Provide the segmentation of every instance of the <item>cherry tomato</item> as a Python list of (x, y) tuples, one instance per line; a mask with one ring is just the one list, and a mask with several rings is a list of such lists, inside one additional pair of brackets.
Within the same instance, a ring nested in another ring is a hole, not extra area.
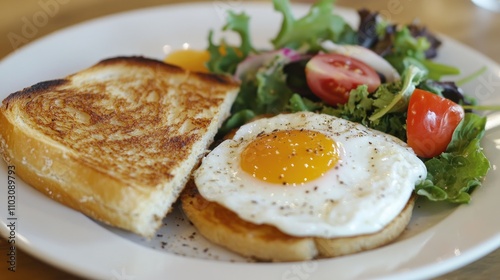
[(445, 151), (451, 140), (454, 131), (464, 116), (464, 109), (459, 105), (450, 100), (427, 91), (419, 89), (416, 89), (410, 98), (407, 115), (407, 140), (408, 144), (415, 152), (419, 157), (430, 158), (438, 155)]
[(313, 93), (326, 103), (330, 105), (345, 104), (348, 100), (350, 91), (360, 85), (367, 84), (369, 93), (375, 91), (381, 82), (380, 78), (375, 70), (361, 61), (348, 56), (337, 54), (320, 54), (313, 57), (306, 65), (306, 80), (309, 87)]

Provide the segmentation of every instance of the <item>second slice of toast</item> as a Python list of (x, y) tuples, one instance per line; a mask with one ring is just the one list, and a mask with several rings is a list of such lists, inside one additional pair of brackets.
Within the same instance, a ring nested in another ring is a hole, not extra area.
[(16, 167), (17, 175), (29, 184), (50, 197), (99, 221), (148, 237), (154, 234), (184, 187), (193, 169), (212, 141), (218, 129), (229, 113), (239, 88), (238, 84), (228, 77), (190, 72), (155, 60), (139, 57), (117, 57), (102, 61), (91, 67), (62, 79), (43, 82), (12, 94), (3, 101), (0, 111), (1, 140), (0, 151), (7, 163)]

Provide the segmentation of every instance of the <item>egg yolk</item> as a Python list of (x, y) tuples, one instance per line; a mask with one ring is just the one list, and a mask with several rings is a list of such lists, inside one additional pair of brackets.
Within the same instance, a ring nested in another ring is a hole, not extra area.
[(243, 170), (258, 179), (265, 181), (284, 185), (304, 183), (318, 178), (324, 174), (338, 162), (339, 158), (339, 154), (337, 146), (333, 140), (321, 133), (308, 130), (285, 130), (274, 132), (260, 136), (249, 144), (244, 150), (241, 156), (241, 166)]
[(182, 50), (178, 50), (174, 51), (167, 56), (164, 60), (164, 62), (178, 66), (191, 71), (201, 72), (208, 73), (209, 71), (205, 64), (209, 61), (210, 57), (209, 51), (204, 50), (200, 50), (184, 49)]

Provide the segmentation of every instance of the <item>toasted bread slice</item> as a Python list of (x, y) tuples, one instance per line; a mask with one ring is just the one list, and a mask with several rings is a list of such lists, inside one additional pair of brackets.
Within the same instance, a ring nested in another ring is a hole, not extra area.
[(139, 57), (117, 57), (102, 61), (91, 67), (62, 79), (43, 82), (12, 94), (3, 101), (0, 111), (1, 140), (0, 151), (7, 163), (16, 166), (17, 175), (29, 184), (54, 199), (104, 223), (131, 231), (146, 237), (151, 237), (159, 227), (162, 219), (171, 208), (185, 185), (193, 168), (209, 146), (222, 122), (228, 115), (237, 93), (239, 85), (228, 77), (209, 74), (195, 73), (155, 60)]
[(291, 261), (303, 261), (318, 258), (334, 257), (356, 253), (376, 248), (388, 244), (400, 236), (410, 221), (416, 197), (412, 196), (400, 214), (388, 225), (377, 233), (356, 236), (335, 238), (301, 237), (293, 237), (282, 232), (274, 226), (264, 224), (258, 225), (248, 222), (240, 218), (232, 211), (214, 202), (206, 201), (197, 190), (194, 183), (191, 179), (181, 196), (182, 208), (185, 214), (201, 234), (209, 240), (226, 248), (247, 257), (252, 257), (259, 260), (280, 262)]

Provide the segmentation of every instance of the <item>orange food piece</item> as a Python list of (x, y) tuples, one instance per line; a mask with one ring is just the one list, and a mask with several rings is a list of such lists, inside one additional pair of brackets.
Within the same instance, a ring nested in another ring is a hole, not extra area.
[(174, 51), (167, 56), (164, 60), (164, 62), (178, 66), (191, 71), (201, 72), (208, 73), (209, 71), (205, 64), (210, 60), (210, 55), (208, 51), (204, 50), (183, 49)]

